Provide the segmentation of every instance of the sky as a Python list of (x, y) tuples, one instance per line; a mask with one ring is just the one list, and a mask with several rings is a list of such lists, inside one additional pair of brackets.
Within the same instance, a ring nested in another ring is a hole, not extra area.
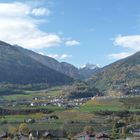
[(16, 44), (39, 53), (43, 55), (46, 55), (54, 58), (61, 62), (64, 61), (72, 64), (79, 67), (87, 63), (97, 64), (103, 67), (104, 66), (123, 58), (131, 55), (140, 50), (140, 0), (0, 0), (0, 40), (7, 42), (11, 44)]

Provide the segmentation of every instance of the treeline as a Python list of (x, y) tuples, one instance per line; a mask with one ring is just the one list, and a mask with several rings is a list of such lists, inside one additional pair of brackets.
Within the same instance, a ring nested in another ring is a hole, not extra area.
[(4, 83), (0, 83), (0, 91), (2, 91), (6, 90), (4, 91), (9, 90), (9, 91), (16, 90), (35, 90), (46, 89), (50, 87), (47, 83), (43, 83), (33, 84), (16, 84)]
[(41, 108), (25, 109), (18, 109), (16, 110), (12, 109), (8, 109), (0, 108), (0, 114), (1, 116), (8, 115), (24, 115), (38, 113), (45, 113), (43, 114), (47, 113), (51, 113), (54, 112), (50, 109), (49, 111), (49, 109)]

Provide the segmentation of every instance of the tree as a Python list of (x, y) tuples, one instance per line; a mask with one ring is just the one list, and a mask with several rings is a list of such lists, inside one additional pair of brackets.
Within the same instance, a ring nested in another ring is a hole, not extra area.
[(9, 133), (13, 135), (17, 134), (18, 130), (18, 128), (11, 126), (8, 128)]
[(122, 127), (121, 130), (121, 136), (124, 137), (126, 136), (126, 127)]
[(93, 127), (91, 126), (85, 126), (84, 128), (84, 132), (86, 132), (88, 134), (92, 134), (94, 131)]
[(112, 129), (112, 138), (116, 139), (114, 138), (116, 138), (117, 130), (116, 123), (114, 123)]
[(29, 129), (27, 124), (25, 123), (21, 123), (19, 126), (19, 132), (20, 132), (26, 135), (29, 133)]

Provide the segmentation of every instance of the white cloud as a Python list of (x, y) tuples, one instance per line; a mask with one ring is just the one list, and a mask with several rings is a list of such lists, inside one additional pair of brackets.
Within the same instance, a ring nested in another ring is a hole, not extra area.
[(127, 51), (119, 53), (108, 54), (110, 55), (106, 56), (110, 59), (117, 59), (115, 60), (120, 59), (122, 59), (127, 57), (133, 54), (138, 51), (140, 51), (140, 35), (134, 35), (124, 36), (121, 35), (117, 36), (117, 37), (113, 39), (113, 43), (115, 46), (119, 46), (123, 48), (129, 49), (129, 52)]
[(44, 15), (48, 16), (52, 13), (51, 12), (49, 9), (45, 8), (34, 8), (36, 9), (32, 9), (32, 14), (36, 16), (44, 16)]
[(36, 52), (41, 55), (45, 55), (44, 52)]
[(80, 45), (80, 42), (75, 40), (69, 40), (64, 43), (68, 46), (73, 46)]
[(73, 57), (71, 56), (73, 55), (63, 54), (62, 55), (56, 54), (48, 54), (47, 56), (57, 59), (65, 59)]
[(122, 52), (121, 53), (117, 53), (109, 54), (108, 57), (110, 59), (122, 59), (127, 57), (133, 54), (134, 53)]
[(30, 13), (31, 7), (28, 6), (28, 5), (17, 2), (13, 3), (0, 3), (0, 17), (7, 17), (8, 16), (13, 18), (14, 17), (21, 16), (25, 16)]
[(14, 3), (0, 3), (0, 16), (23, 16), (31, 14), (37, 16), (44, 16), (42, 15), (46, 16), (44, 15), (49, 16), (51, 13), (52, 12), (48, 9), (43, 7), (33, 8), (30, 6), (26, 4), (20, 2), (16, 2)]
[(38, 49), (46, 47), (56, 46), (60, 44), (62, 41), (61, 37), (57, 34), (53, 33), (48, 33), (40, 30), (39, 27), (42, 22), (42, 18), (41, 20), (36, 19), (34, 16), (34, 18), (30, 15), (34, 13), (34, 14), (38, 15), (49, 14), (49, 12), (45, 9), (39, 9), (39, 8), (35, 10), (34, 7), (31, 6), (23, 3), (18, 2), (14, 3), (0, 3), (0, 40), (7, 42), (11, 44), (17, 44), (26, 48), (31, 49)]
[(71, 58), (72, 56), (73, 55), (62, 54), (60, 58), (62, 59)]
[(133, 35), (131, 36), (119, 36), (114, 39), (114, 45), (119, 46), (120, 46), (131, 49), (135, 51), (139, 51), (140, 49), (140, 35)]

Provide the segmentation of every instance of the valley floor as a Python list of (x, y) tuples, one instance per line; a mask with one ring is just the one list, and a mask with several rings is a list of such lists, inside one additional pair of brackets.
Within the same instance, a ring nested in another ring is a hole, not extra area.
[(34, 133), (39, 132), (43, 138), (46, 132), (48, 135), (58, 137), (73, 138), (82, 132), (84, 132), (84, 128), (88, 126), (92, 127), (94, 129), (94, 133), (99, 133), (106, 134), (110, 137), (116, 139), (125, 137), (136, 137), (138, 132), (140, 131), (140, 103), (139, 105), (140, 96), (131, 96), (109, 97), (105, 96), (100, 97), (88, 98), (87, 99), (83, 98), (72, 100), (68, 99), (62, 95), (63, 93), (60, 87), (58, 87), (51, 89), (47, 90), (35, 91), (25, 91), (24, 94), (14, 94), (5, 96), (1, 96), (0, 120), (0, 138), (6, 131), (9, 134), (14, 135), (18, 133), (20, 128), (26, 134), (30, 132)]

